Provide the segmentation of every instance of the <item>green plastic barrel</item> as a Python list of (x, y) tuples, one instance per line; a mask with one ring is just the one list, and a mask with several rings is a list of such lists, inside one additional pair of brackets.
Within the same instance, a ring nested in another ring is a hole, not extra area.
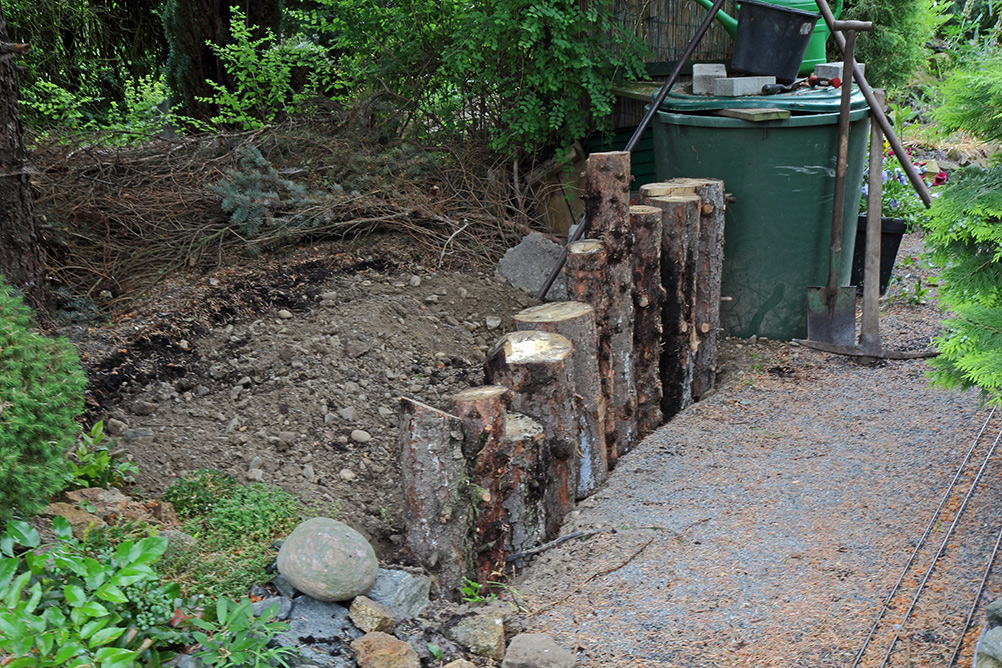
[[(654, 124), (655, 169), (659, 180), (683, 177), (723, 179), (725, 190), (737, 199), (726, 207), (721, 323), (727, 334), (740, 337), (758, 336), (784, 340), (807, 337), (807, 286), (823, 286), (827, 283), (838, 122), (838, 95), (832, 91), (817, 93), (806, 91), (802, 94), (730, 99), (677, 95), (665, 103), (678, 109), (658, 112)], [(849, 285), (861, 186), (869, 132), (868, 109), (860, 93), (855, 93), (851, 120), (840, 285)], [(784, 107), (796, 109), (788, 119), (754, 122), (713, 115), (713, 110), (728, 107)]]

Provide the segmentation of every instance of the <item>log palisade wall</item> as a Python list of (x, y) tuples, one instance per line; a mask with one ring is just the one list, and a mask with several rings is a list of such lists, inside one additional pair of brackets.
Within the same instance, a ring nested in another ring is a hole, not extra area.
[(511, 330), (488, 351), (484, 365), (486, 385), (454, 395), (451, 414), (405, 398), (401, 400), (400, 458), (407, 516), (406, 544), (420, 563), (438, 576), (442, 596), (455, 597), (465, 577), (488, 583), (503, 574), (506, 564), (555, 536), (574, 503), (599, 489), (618, 459), (663, 422), (712, 389), (716, 367), (723, 240), (724, 189), (721, 180), (681, 179), (645, 186), (632, 207), (628, 184), (629, 156), (626, 152), (596, 153), (588, 158), (587, 223), (593, 237), (569, 246), (566, 270), (571, 301), (532, 306), (514, 317)]

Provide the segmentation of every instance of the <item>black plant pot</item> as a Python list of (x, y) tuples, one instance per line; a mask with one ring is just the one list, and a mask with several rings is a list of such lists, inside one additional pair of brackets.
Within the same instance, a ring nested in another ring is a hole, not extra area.
[[(881, 223), (880, 263), (879, 278), (879, 292), (882, 297), (886, 293), (896, 256), (900, 246), (901, 240), (907, 228), (905, 223), (902, 219), (890, 218), (882, 218)], [(862, 295), (865, 260), (866, 232), (866, 214), (861, 214), (858, 218), (857, 231), (853, 256), (851, 278), (851, 284), (857, 286), (857, 292)]]

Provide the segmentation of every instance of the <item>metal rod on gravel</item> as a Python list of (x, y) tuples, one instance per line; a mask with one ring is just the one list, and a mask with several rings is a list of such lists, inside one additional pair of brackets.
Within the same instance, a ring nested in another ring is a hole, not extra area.
[(977, 592), (964, 624), (961, 629), (961, 632), (950, 659), (945, 668), (952, 668), (955, 664), (963, 645), (964, 638), (976, 611), (980, 600), (985, 588), (1002, 540), (1002, 528), (1000, 528), (991, 554), (989, 558)]
[[(657, 112), (668, 93), (676, 82), (684, 66), (690, 59), (724, 3), (724, 0), (715, 0), (693, 37), (680, 57), (675, 67), (663, 86), (625, 147), (623, 151), (630, 153), (633, 149)], [(583, 236), (586, 226), (586, 220), (583, 215), (561, 252), (550, 274), (539, 291), (535, 295), (536, 299), (543, 300), (566, 262), (568, 246), (577, 241)]]
[(925, 573), (891, 640), (890, 644), (880, 664), (880, 668), (886, 668), (902, 630), (913, 612), (919, 597), (928, 581), (936, 565), (946, 548), (947, 544), (953, 533), (970, 499), (977, 487), (1002, 437), (1002, 430), (1001, 428), (974, 479), (968, 491), (960, 505), (945, 535), (937, 552)]
[(850, 668), (857, 668), (867, 648), (897, 592), (914, 562), (919, 552), (927, 540), (961, 475), (971, 458), (975, 448), (986, 430), (989, 423), (996, 411), (997, 407), (993, 406), (983, 425), (971, 445), (946, 489), (937, 507), (933, 512), (929, 522), (913, 550), (898, 579), (887, 596), (867, 636), (857, 654)]

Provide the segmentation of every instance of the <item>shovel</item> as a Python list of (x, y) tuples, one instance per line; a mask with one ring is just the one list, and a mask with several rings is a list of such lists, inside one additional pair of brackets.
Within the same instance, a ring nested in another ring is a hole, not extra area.
[(839, 116), (836, 164), (828, 278), (827, 284), (823, 287), (808, 286), (807, 290), (808, 310), (808, 340), (850, 346), (855, 343), (855, 311), (856, 289), (850, 286), (840, 287), (839, 280), (842, 252), (842, 236), (845, 205), (846, 176), (850, 122), (850, 109), (856, 29), (867, 25), (860, 22), (836, 22), (836, 27), (846, 26), (843, 71), (844, 75)]

